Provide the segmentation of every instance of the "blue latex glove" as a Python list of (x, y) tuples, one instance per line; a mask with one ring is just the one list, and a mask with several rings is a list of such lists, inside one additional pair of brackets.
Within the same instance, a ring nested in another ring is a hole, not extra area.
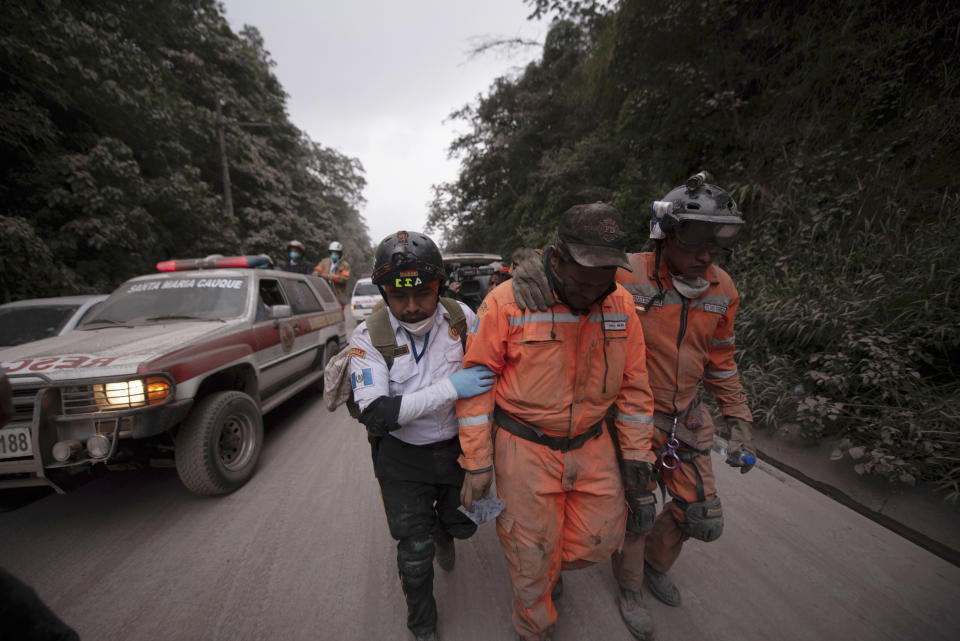
[(461, 370), (450, 375), (449, 379), (455, 388), (459, 399), (469, 398), (488, 391), (492, 388), (495, 378), (494, 373), (485, 366), (478, 365), (465, 369)]

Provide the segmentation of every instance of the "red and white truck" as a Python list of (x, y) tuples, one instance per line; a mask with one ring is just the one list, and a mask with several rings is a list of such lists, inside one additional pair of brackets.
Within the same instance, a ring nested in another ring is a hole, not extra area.
[(186, 488), (199, 494), (224, 494), (242, 486), (253, 474), (263, 445), (263, 415), (306, 387), (322, 387), (324, 365), (346, 342), (344, 314), (329, 286), (319, 278), (269, 269), (266, 257), (214, 257), (158, 263), (158, 273), (134, 278), (124, 283), (71, 333), (1, 350), (0, 367), (4, 368), (14, 391), (14, 416), (0, 431), (0, 488), (48, 484), (61, 491), (58, 479), (91, 465), (135, 459), (144, 452), (173, 450), (177, 471)]

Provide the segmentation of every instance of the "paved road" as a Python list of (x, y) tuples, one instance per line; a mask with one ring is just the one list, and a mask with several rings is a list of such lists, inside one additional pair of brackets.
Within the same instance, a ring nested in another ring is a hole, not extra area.
[[(98, 479), (65, 496), (52, 495), (0, 516), (0, 564), (35, 586), (44, 600), (86, 640), (407, 640), (404, 606), (395, 570), (394, 543), (389, 538), (362, 428), (342, 410), (330, 415), (315, 396), (304, 394), (267, 416), (267, 442), (258, 473), (248, 485), (230, 496), (210, 499), (191, 496), (180, 485), (173, 469), (120, 472)], [(681, 609), (652, 603), (660, 640), (894, 640), (953, 641), (960, 635), (960, 570), (778, 472), (763, 467), (743, 477), (720, 464), (717, 475), (727, 514), (727, 531), (715, 544), (691, 543), (673, 571), (685, 598)], [(492, 525), (485, 525), (473, 539), (459, 545), (456, 571), (436, 576), (441, 638), (450, 641), (494, 641), (515, 639), (510, 622), (510, 592), (505, 565)], [(566, 574), (556, 641), (631, 640), (620, 620), (608, 563)]]

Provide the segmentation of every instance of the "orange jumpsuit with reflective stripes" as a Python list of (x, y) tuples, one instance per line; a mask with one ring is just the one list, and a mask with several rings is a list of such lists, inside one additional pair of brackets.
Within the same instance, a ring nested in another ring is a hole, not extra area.
[[(733, 356), (735, 344), (734, 319), (739, 303), (739, 295), (729, 275), (719, 267), (711, 264), (703, 277), (711, 285), (698, 299), (690, 300), (678, 294), (663, 258), (658, 272), (666, 294), (662, 300), (656, 300), (658, 288), (654, 275), (655, 253), (637, 253), (627, 255), (634, 271), (618, 270), (617, 279), (633, 296), (637, 315), (642, 325), (647, 348), (647, 367), (651, 389), (654, 395), (655, 418), (654, 449), (662, 451), (676, 415), (689, 443), (683, 443), (681, 463), (676, 470), (659, 469), (669, 495), (687, 504), (708, 501), (717, 495), (709, 452), (714, 438), (714, 426), (708, 410), (697, 403), (700, 381), (714, 397), (723, 415), (753, 421), (742, 388)], [(684, 510), (676, 501), (670, 501), (657, 517), (653, 530), (645, 535), (627, 533), (623, 549), (614, 557), (614, 569), (621, 587), (639, 591), (642, 585), (644, 559), (659, 572), (667, 572), (679, 555), (684, 541), (689, 538), (677, 524), (686, 522)], [(655, 301), (647, 311), (646, 304)]]
[(344, 306), (349, 300), (349, 296), (347, 290), (347, 285), (351, 275), (349, 262), (342, 258), (338, 261), (335, 269), (331, 269), (332, 260), (327, 256), (319, 262), (314, 269), (313, 275), (319, 277), (328, 279), (331, 283), (337, 298)]
[(619, 446), (624, 458), (654, 462), (651, 448), (653, 401), (647, 380), (643, 336), (631, 296), (618, 284), (615, 291), (581, 315), (560, 302), (544, 313), (525, 313), (516, 305), (510, 280), (490, 293), (479, 309), (477, 324), (471, 329), (463, 367), (483, 364), (498, 375), (494, 387), (487, 393), (456, 402), (462, 450), (461, 465), (467, 470), (484, 470), (494, 465), (497, 493), (507, 506), (497, 519), (497, 531), (508, 563), (514, 594), (514, 626), (523, 639), (545, 639), (551, 634), (558, 616), (549, 595), (561, 569), (579, 568), (608, 558), (622, 543), (625, 526), (625, 499), (613, 440), (607, 429), (578, 448), (563, 452), (522, 438), (494, 425), (494, 406), (554, 437), (576, 437), (600, 422), (613, 404)]

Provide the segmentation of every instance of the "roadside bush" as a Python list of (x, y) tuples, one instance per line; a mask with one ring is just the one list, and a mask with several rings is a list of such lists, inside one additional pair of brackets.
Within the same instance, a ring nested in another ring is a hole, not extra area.
[[(960, 498), (960, 387), (957, 377), (960, 353), (960, 249), (944, 240), (954, 235), (960, 195), (943, 193), (937, 201), (914, 202), (911, 211), (889, 201), (867, 216), (845, 217), (846, 208), (863, 205), (842, 197), (827, 206), (812, 199), (778, 197), (751, 204), (766, 211), (763, 227), (738, 250), (732, 267), (743, 297), (737, 330), (741, 367), (758, 425), (774, 427), (795, 422), (810, 440), (841, 439), (833, 458), (849, 457), (860, 474), (873, 473), (908, 484), (935, 482), (952, 502)], [(828, 184), (823, 194), (836, 194)]]

